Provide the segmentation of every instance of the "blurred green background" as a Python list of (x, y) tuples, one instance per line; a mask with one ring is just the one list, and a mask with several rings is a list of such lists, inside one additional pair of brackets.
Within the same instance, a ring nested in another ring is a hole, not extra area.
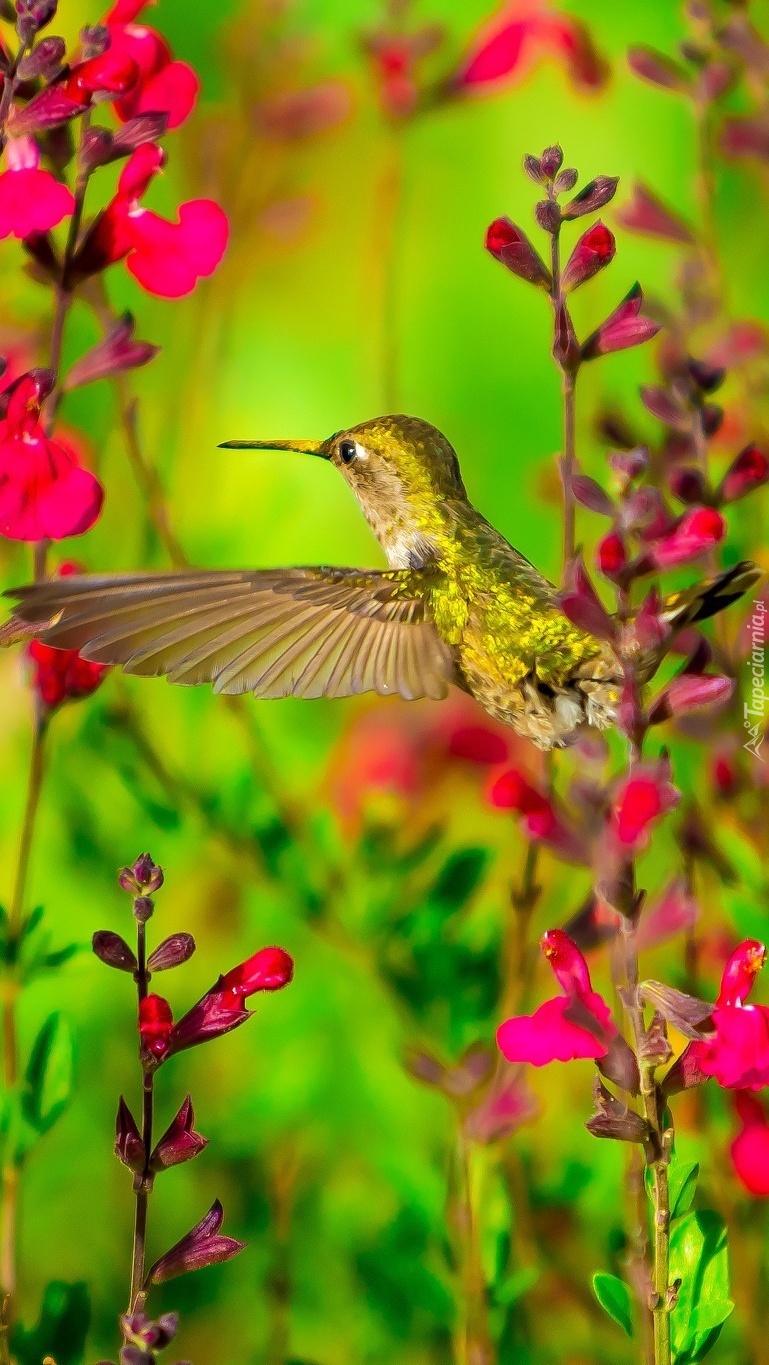
[[(128, 1280), (132, 1210), (130, 1178), (111, 1153), (118, 1093), (138, 1105), (132, 982), (109, 974), (86, 950), (95, 928), (131, 933), (128, 899), (116, 888), (115, 870), (147, 847), (167, 871), (150, 938), (188, 929), (199, 942), (195, 959), (161, 984), (180, 1013), (224, 970), (267, 942), (286, 946), (298, 964), (291, 989), (258, 1001), (256, 1018), (233, 1036), (173, 1060), (157, 1078), (162, 1125), (190, 1090), (209, 1148), (199, 1160), (159, 1179), (151, 1206), (151, 1255), (159, 1254), (221, 1197), (228, 1231), (250, 1243), (239, 1259), (164, 1287), (153, 1306), (183, 1312), (177, 1355), (203, 1365), (243, 1362), (436, 1362), (450, 1359), (456, 1297), (445, 1205), (456, 1144), (455, 1120), (446, 1098), (413, 1080), (402, 1063), (408, 1045), (425, 1044), (446, 1060), (477, 1039), (492, 1040), (511, 874), (523, 855), (513, 823), (484, 806), (481, 774), (461, 764), (419, 783), (412, 799), (362, 792), (355, 759), (361, 725), (434, 734), (437, 708), (393, 702), (248, 702), (238, 715), (212, 694), (112, 676), (91, 700), (65, 708), (52, 724), (51, 762), (36, 839), (28, 901), (44, 904), (57, 942), (80, 941), (85, 950), (23, 996), (22, 1041), (26, 1047), (53, 1006), (70, 1016), (76, 1041), (76, 1091), (66, 1115), (36, 1151), (23, 1180), (20, 1313), (33, 1321), (47, 1280), (88, 1280), (94, 1301), (87, 1359), (112, 1358)], [(147, 199), (162, 212), (197, 193), (213, 194), (234, 217), (231, 249), (218, 275), (173, 304), (146, 297), (120, 267), (107, 279), (112, 303), (135, 312), (138, 335), (162, 345), (160, 358), (132, 378), (144, 454), (165, 483), (175, 531), (192, 561), (211, 566), (384, 562), (346, 487), (331, 468), (298, 456), (223, 452), (216, 443), (229, 437), (322, 436), (382, 411), (381, 186), (393, 149), (357, 37), (383, 17), (374, 3), (165, 0), (148, 16), (203, 78), (199, 111), (169, 142), (169, 170)], [(560, 443), (560, 407), (546, 298), (500, 269), (483, 250), (484, 229), (501, 212), (529, 225), (535, 189), (519, 170), (523, 154), (559, 140), (583, 181), (598, 173), (621, 175), (618, 206), (639, 177), (693, 220), (693, 131), (686, 106), (631, 77), (623, 55), (632, 42), (672, 50), (684, 32), (677, 6), (665, 0), (596, 6), (585, 1), (563, 7), (587, 22), (612, 71), (600, 95), (577, 93), (553, 60), (497, 95), (442, 107), (403, 132), (404, 187), (396, 251), (397, 408), (434, 421), (456, 445), (471, 498), (515, 545), (555, 577), (561, 535), (551, 460)], [(617, 1362), (629, 1348), (591, 1299), (587, 1272), (612, 1265), (621, 1245), (622, 1151), (587, 1135), (591, 1069), (582, 1063), (535, 1077), (544, 1113), (497, 1151), (477, 1150), (474, 1179), (486, 1183), (487, 1257), (506, 1259), (509, 1307), (496, 1309), (504, 1361)], [(108, 495), (102, 520), (70, 550), (95, 570), (168, 564), (127, 461), (111, 389), (104, 383), (69, 397), (63, 418), (85, 434)], [(719, 184), (718, 220), (733, 309), (769, 320), (762, 190), (749, 171), (728, 171)], [(1, 656), (0, 885), (10, 894), (30, 736), (29, 697), (17, 656)], [(574, 301), (579, 331), (588, 333), (639, 278), (649, 297), (670, 298), (676, 251), (621, 233), (616, 262)], [(594, 413), (619, 401), (643, 425), (635, 389), (655, 373), (649, 347), (589, 367), (580, 390), (579, 453), (591, 473), (603, 467)], [(290, 140), (261, 134), (255, 107), (275, 95), (328, 79), (346, 83), (349, 113), (321, 136)], [(21, 275), (21, 250), (3, 245), (1, 326), (9, 336), (47, 325), (48, 295)], [(402, 941), (387, 927), (403, 909), (403, 876), (393, 861), (437, 824), (443, 831), (409, 885), (416, 906), (432, 908), (402, 931), (425, 950), (398, 975)], [(447, 25), (447, 65), (487, 16), (486, 0), (423, 0), (414, 17)], [(579, 908), (587, 875), (550, 867), (536, 931)], [(711, 1098), (717, 1143), (704, 1153), (706, 1188), (722, 1173), (727, 1119)], [(89, 310), (78, 304), (67, 333), (67, 355), (79, 355), (97, 336)], [(28, 549), (3, 542), (0, 569), (5, 586), (29, 577)], [(57, 27), (71, 36), (99, 10), (66, 0)], [(720, 1347), (722, 1360), (746, 1360), (736, 1326)], [(751, 526), (733, 518), (734, 553), (748, 547)], [(664, 842), (651, 882), (670, 873), (675, 857)], [(439, 884), (451, 853), (470, 849), (469, 859)], [(433, 921), (463, 903), (442, 939)], [(695, 1154), (703, 1144), (685, 1128), (681, 1149)]]

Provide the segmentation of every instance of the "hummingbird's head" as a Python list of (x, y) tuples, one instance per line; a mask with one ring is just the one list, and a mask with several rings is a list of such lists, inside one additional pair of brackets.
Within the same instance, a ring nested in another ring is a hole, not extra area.
[(313, 454), (329, 461), (338, 468), (356, 496), (371, 527), (388, 554), (391, 565), (406, 567), (431, 557), (431, 535), (440, 523), (442, 503), (466, 497), (457, 457), (446, 437), (434, 426), (423, 420), (403, 415), (389, 415), (337, 432), (322, 442), (298, 441), (226, 442), (227, 446), (287, 449)]

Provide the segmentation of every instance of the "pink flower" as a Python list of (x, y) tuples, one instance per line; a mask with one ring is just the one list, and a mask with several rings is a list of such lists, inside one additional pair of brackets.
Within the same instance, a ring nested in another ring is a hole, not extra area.
[(23, 136), (9, 141), (6, 146), (7, 169), (0, 174), (0, 239), (12, 235), (21, 240), (35, 233), (43, 233), (55, 227), (74, 211), (75, 201), (71, 191), (47, 171), (39, 169), (40, 155), (38, 147), (31, 137)]
[(176, 298), (191, 292), (200, 277), (211, 275), (223, 256), (228, 236), (228, 221), (220, 206), (210, 199), (197, 199), (180, 205), (178, 222), (172, 222), (141, 206), (140, 201), (154, 177), (163, 167), (165, 160), (163, 150), (151, 143), (145, 143), (132, 154), (119, 176), (117, 194), (97, 219), (84, 241), (76, 258), (75, 269), (84, 274), (95, 273), (125, 258), (127, 268), (147, 291), (161, 297)]
[(755, 1197), (765, 1199), (769, 1198), (769, 1124), (765, 1110), (758, 1099), (746, 1092), (738, 1092), (735, 1096), (735, 1108), (742, 1125), (731, 1145), (730, 1152), (735, 1175), (748, 1192)]
[(489, 800), (496, 808), (514, 810), (521, 818), (520, 823), (522, 831), (528, 840), (544, 843), (561, 857), (574, 862), (585, 862), (585, 843), (558, 803), (535, 787), (520, 770), (511, 767), (494, 780), (489, 793)]
[(482, 29), (459, 69), (451, 79), (451, 86), (456, 90), (473, 94), (513, 81), (520, 81), (539, 59), (551, 57), (561, 61), (576, 84), (594, 89), (605, 82), (607, 68), (594, 47), (587, 29), (577, 20), (560, 12), (541, 0), (510, 0)]
[(620, 787), (614, 799), (611, 821), (612, 834), (625, 852), (635, 852), (645, 847), (648, 842), (652, 825), (678, 804), (680, 795), (670, 782), (662, 764), (650, 765), (638, 765)]
[(29, 541), (56, 540), (86, 532), (97, 520), (103, 501), (103, 489), (94, 475), (80, 466), (76, 451), (59, 437), (54, 439), (47, 436), (40, 421), (41, 405), (50, 390), (52, 377), (48, 371), (31, 371), (20, 379), (8, 393), (5, 415), (0, 422), (0, 533), (8, 538)]
[(688, 509), (675, 525), (673, 529), (654, 545), (650, 552), (654, 565), (661, 570), (675, 567), (703, 555), (720, 543), (726, 532), (726, 524), (724, 518), (714, 507), (699, 506)]
[(755, 1091), (769, 1085), (769, 1007), (745, 1003), (759, 971), (763, 968), (766, 957), (766, 946), (755, 940), (746, 940), (738, 946), (729, 959), (723, 973), (720, 992), (711, 1019), (715, 1032), (714, 1036), (692, 1044), (689, 1050), (694, 1053), (700, 1069), (707, 1076), (713, 1076), (723, 1088)]
[(652, 338), (660, 329), (660, 325), (641, 314), (643, 295), (640, 285), (635, 284), (618, 307), (583, 344), (581, 355), (585, 362), (601, 355), (636, 346)]
[(144, 0), (119, 0), (104, 20), (111, 36), (110, 51), (132, 60), (138, 69), (138, 79), (115, 103), (116, 114), (123, 122), (142, 113), (164, 113), (168, 115), (168, 129), (174, 129), (183, 123), (194, 107), (201, 84), (193, 68), (183, 61), (174, 60), (169, 45), (159, 32), (149, 27), (133, 22), (145, 6)]
[(578, 948), (563, 930), (551, 929), (542, 936), (541, 945), (564, 995), (547, 1001), (530, 1016), (518, 1016), (504, 1022), (497, 1031), (497, 1045), (510, 1063), (526, 1062), (539, 1067), (556, 1060), (598, 1059), (606, 1056), (612, 1039), (618, 1034), (608, 1004), (592, 988), (587, 963)]

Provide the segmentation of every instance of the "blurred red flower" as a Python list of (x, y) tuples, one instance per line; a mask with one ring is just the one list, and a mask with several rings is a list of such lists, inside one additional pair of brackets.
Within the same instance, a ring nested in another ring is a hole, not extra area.
[(769, 1121), (762, 1105), (756, 1097), (746, 1092), (740, 1092), (735, 1095), (735, 1108), (742, 1125), (730, 1148), (732, 1163), (737, 1178), (749, 1193), (757, 1198), (769, 1199)]
[(563, 14), (543, 0), (510, 0), (481, 29), (451, 81), (452, 87), (462, 92), (476, 93), (506, 82), (522, 80), (538, 61), (550, 57), (560, 62), (577, 85), (587, 89), (598, 89), (604, 84), (608, 74), (607, 66), (596, 49), (586, 26), (572, 16)]
[(550, 929), (542, 936), (541, 945), (564, 995), (547, 1001), (530, 1016), (518, 1016), (504, 1022), (497, 1031), (497, 1042), (504, 1056), (511, 1063), (526, 1062), (538, 1066), (557, 1061), (605, 1058), (617, 1030), (611, 1019), (611, 1010), (605, 1000), (593, 990), (586, 961), (576, 945), (562, 929)]
[(146, 0), (119, 0), (104, 19), (112, 39), (109, 51), (134, 61), (139, 77), (115, 103), (116, 114), (123, 122), (142, 113), (165, 113), (168, 117), (168, 129), (181, 126), (194, 107), (201, 84), (193, 68), (183, 61), (175, 60), (166, 39), (153, 28), (134, 22), (146, 5)]
[(668, 779), (665, 764), (638, 765), (621, 785), (614, 799), (611, 827), (615, 838), (625, 851), (638, 851), (646, 846), (652, 825), (678, 804), (681, 796)]
[(28, 541), (55, 540), (85, 532), (96, 522), (103, 502), (103, 490), (97, 478), (81, 466), (76, 451), (59, 437), (55, 439), (47, 436), (40, 420), (42, 402), (50, 390), (51, 377), (48, 371), (32, 371), (21, 378), (8, 394), (5, 414), (0, 423), (0, 533), (8, 538)]
[(48, 232), (74, 211), (75, 201), (70, 189), (47, 171), (39, 169), (40, 151), (31, 137), (24, 136), (9, 140), (5, 149), (7, 169), (0, 174), (0, 239), (12, 235), (21, 240), (34, 233)]
[(197, 199), (180, 205), (178, 222), (172, 222), (141, 206), (140, 200), (165, 163), (164, 152), (153, 143), (145, 143), (132, 154), (120, 175), (116, 195), (95, 222), (78, 252), (74, 268), (90, 275), (124, 259), (128, 269), (147, 291), (161, 297), (176, 298), (191, 292), (200, 277), (211, 275), (224, 255), (229, 231), (227, 218), (220, 206), (210, 199)]

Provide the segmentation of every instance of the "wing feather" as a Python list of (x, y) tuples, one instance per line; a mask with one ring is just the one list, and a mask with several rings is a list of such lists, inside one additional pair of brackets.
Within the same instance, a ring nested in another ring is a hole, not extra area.
[(25, 623), (50, 622), (36, 633), (48, 644), (80, 651), (84, 657), (146, 676), (168, 675), (169, 681), (184, 684), (211, 682), (218, 693), (253, 692), (260, 697), (303, 696), (345, 696), (369, 690), (406, 697), (443, 697), (455, 674), (452, 653), (442, 641), (428, 612), (424, 571), (366, 571), (320, 568), (254, 571), (194, 571), (169, 574), (87, 576), (50, 580), (11, 591), (16, 619)]

